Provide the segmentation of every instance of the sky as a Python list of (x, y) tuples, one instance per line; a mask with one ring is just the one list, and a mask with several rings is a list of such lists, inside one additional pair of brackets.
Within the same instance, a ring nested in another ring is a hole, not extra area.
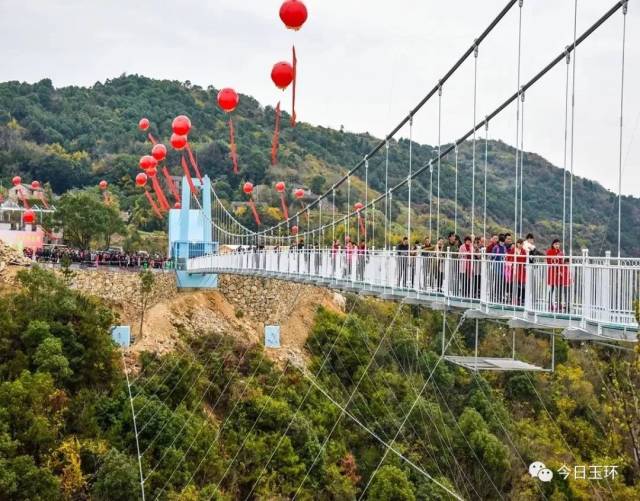
[[(32, 82), (51, 77), (55, 86), (90, 85), (125, 73), (190, 82), (203, 86), (232, 87), (259, 100), (262, 104), (289, 103), (290, 95), (277, 90), (269, 78), (273, 63), (290, 58), (291, 46), (296, 43), (299, 77), (296, 110), (300, 121), (384, 137), (436, 83), (505, 5), (508, 0), (340, 0), (306, 0), (310, 18), (300, 32), (286, 30), (278, 16), (281, 0), (135, 0), (0, 0), (0, 43), (3, 48), (0, 81), (15, 80)], [(619, 138), (623, 15), (619, 11), (576, 50), (574, 174), (594, 179), (615, 192), (618, 188)], [(562, 62), (525, 94), (523, 143), (525, 150), (542, 155), (557, 166), (565, 166), (564, 143), (566, 64)], [(574, 0), (525, 0), (522, 10), (522, 82), (527, 81), (573, 41)], [(516, 5), (480, 46), (477, 64), (477, 121), (489, 113), (517, 89), (518, 9)], [(627, 20), (622, 156), (623, 160), (622, 193), (640, 197), (640, 92), (640, 5), (631, 0)], [(470, 58), (443, 88), (441, 142), (451, 142), (470, 129), (473, 123), (474, 60)], [(434, 98), (414, 117), (413, 138), (422, 143), (437, 144), (438, 104)], [(579, 35), (614, 4), (615, 0), (578, 0), (577, 30)], [(516, 143), (516, 113), (514, 104), (490, 123), (489, 138)], [(409, 137), (407, 126), (397, 136)]]

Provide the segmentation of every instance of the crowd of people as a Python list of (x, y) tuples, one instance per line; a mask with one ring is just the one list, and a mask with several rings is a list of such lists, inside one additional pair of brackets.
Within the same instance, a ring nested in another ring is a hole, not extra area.
[(85, 250), (60, 246), (56, 247), (47, 247), (37, 250), (34, 257), (32, 249), (24, 249), (24, 255), (41, 263), (47, 263), (57, 265), (62, 264), (66, 257), (69, 263), (84, 267), (98, 267), (103, 266), (134, 270), (141, 269), (162, 269), (167, 267), (170, 262), (166, 257), (159, 254), (151, 254), (144, 252), (126, 252), (114, 249), (98, 251), (92, 250)]
[[(399, 245), (395, 246), (397, 287), (442, 290), (445, 272), (445, 258), (449, 255), (454, 263), (453, 274), (455, 282), (451, 285), (462, 298), (479, 299), (481, 291), (481, 260), (483, 256), (490, 263), (487, 269), (488, 292), (494, 302), (524, 305), (528, 262), (544, 263), (546, 270), (546, 280), (552, 309), (558, 311), (567, 310), (568, 290), (571, 280), (571, 274), (567, 259), (563, 254), (559, 240), (555, 239), (544, 252), (538, 249), (533, 233), (514, 240), (510, 233), (493, 234), (488, 241), (481, 237), (469, 235), (462, 238), (452, 232), (445, 238), (440, 238), (434, 243), (428, 238), (410, 245), (408, 237), (404, 237)], [(347, 235), (343, 244), (337, 239), (331, 243), (331, 270), (333, 276), (351, 277), (355, 267), (355, 280), (364, 281), (366, 265), (369, 259), (369, 251), (364, 241), (355, 242)], [(313, 266), (317, 274), (322, 265), (320, 252), (312, 261), (308, 251), (304, 263), (309, 268)], [(301, 237), (293, 247), (293, 251), (307, 251), (319, 250), (317, 245), (307, 245)]]

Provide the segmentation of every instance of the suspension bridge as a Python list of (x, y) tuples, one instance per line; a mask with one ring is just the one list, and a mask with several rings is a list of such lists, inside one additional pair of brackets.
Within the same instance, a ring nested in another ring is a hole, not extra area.
[[(168, 212), (169, 250), (180, 289), (216, 289), (218, 274), (250, 275), (315, 285), (403, 304), (420, 305), (442, 312), (441, 354), (410, 407), (391, 440), (379, 436), (347, 408), (351, 402), (392, 326), (388, 326), (352, 391), (344, 405), (321, 387), (309, 370), (299, 368), (311, 385), (298, 410), (314, 387), (342, 411), (293, 496), (294, 500), (344, 414), (384, 446), (384, 454), (362, 491), (361, 499), (390, 451), (455, 499), (463, 498), (394, 448), (398, 437), (441, 360), (469, 369), (477, 380), (477, 371), (554, 371), (555, 361), (555, 336), (584, 341), (637, 342), (638, 329), (636, 305), (640, 295), (640, 258), (624, 256), (621, 246), (624, 85), (627, 0), (617, 1), (582, 33), (578, 33), (576, 1), (571, 44), (558, 48), (557, 55), (527, 81), (521, 81), (522, 0), (510, 0), (428, 93), (380, 142), (343, 176), (333, 182), (330, 188), (290, 216), (282, 199), (284, 220), (270, 227), (260, 224), (251, 198), (256, 224), (252, 229), (241, 222), (206, 175), (193, 179), (187, 174), (182, 180), (181, 204)], [(604, 25), (617, 19), (620, 23), (620, 94), (619, 147), (617, 152), (617, 250), (596, 256), (578, 245), (574, 222), (575, 115), (576, 54), (581, 45)], [(527, 251), (521, 240), (525, 235), (523, 198), (526, 188), (523, 149), (526, 93), (553, 69), (564, 64), (564, 156), (562, 183), (562, 235), (553, 251), (541, 256)], [(488, 132), (492, 120), (515, 108), (513, 128), (515, 137), (513, 173), (513, 225), (509, 230), (515, 241), (507, 253), (497, 252), (488, 245), (488, 237), (495, 232), (488, 220), (491, 207), (487, 196)], [(515, 91), (482, 118), (478, 120), (478, 62), (484, 41), (512, 9), (518, 9), (517, 66), (514, 70)], [(446, 97), (447, 83), (469, 59), (473, 65), (473, 126), (453, 141), (441, 141), (442, 101)], [(434, 157), (425, 164), (415, 164), (413, 152), (413, 122), (425, 105), (437, 100), (438, 142)], [(508, 324), (512, 332), (512, 357), (490, 357), (479, 354), (478, 327), (480, 319)], [(532, 329), (550, 335), (551, 367), (541, 367), (517, 358), (516, 328)], [(472, 153), (470, 216), (467, 223), (459, 215), (461, 184), (459, 164), (460, 147), (470, 145)], [(396, 143), (409, 150), (405, 176), (393, 185), (389, 180), (389, 146), (406, 127), (409, 141)], [(454, 214), (453, 225), (442, 216), (441, 166), (446, 160), (455, 166)], [(164, 459), (166, 451), (145, 477), (142, 462), (158, 434), (141, 450), (137, 425), (144, 407), (137, 409), (128, 383), (138, 453), (141, 491), (144, 500), (144, 485)], [(467, 320), (475, 320), (475, 352), (470, 356), (453, 355), (451, 348), (460, 325)], [(428, 231), (415, 223), (425, 204), (416, 204), (415, 188), (428, 186)], [(250, 498), (294, 420), (294, 414), (246, 499)], [(469, 235), (462, 247), (452, 239), (440, 239), (445, 233), (456, 236), (460, 230)], [(429, 234), (429, 246), (411, 247), (416, 234)], [(447, 314), (457, 317), (457, 325), (447, 337)], [(183, 455), (158, 495), (159, 499), (186, 456)], [(375, 179), (385, 189), (375, 193), (370, 187), (374, 175), (384, 177)], [(370, 164), (375, 158), (385, 170), (373, 173)], [(403, 219), (401, 243), (396, 240), (398, 219)], [(198, 470), (218, 439), (204, 452)], [(251, 196), (253, 185), (247, 182), (244, 192)], [(400, 201), (407, 210), (395, 215)], [(238, 163), (233, 149), (234, 170)], [(327, 353), (318, 372), (324, 369)], [(284, 184), (275, 188), (282, 194)]]
[[(528, 81), (521, 82), (522, 1), (508, 1), (506, 6), (411, 112), (353, 168), (326, 191), (296, 213), (270, 228), (251, 229), (242, 224), (220, 199), (208, 177), (200, 182), (200, 196), (191, 196), (186, 178), (183, 182), (183, 206), (170, 216), (171, 251), (181, 287), (191, 288), (214, 287), (217, 273), (247, 274), (306, 283), (448, 311), (463, 311), (466, 318), (506, 320), (511, 327), (560, 330), (567, 339), (636, 341), (638, 327), (634, 308), (640, 292), (640, 259), (622, 257), (620, 245), (622, 196), (618, 193), (618, 253), (592, 257), (587, 249), (576, 250), (573, 215), (574, 130), (575, 110), (575, 54), (582, 43), (618, 12), (622, 16), (621, 81), (623, 85), (627, 1), (618, 1), (580, 35), (574, 19), (573, 41)], [(492, 120), (515, 104), (516, 151), (514, 169), (514, 207), (513, 236), (524, 236), (522, 199), (525, 188), (523, 165), (524, 108), (526, 92), (557, 66), (566, 65), (562, 243), (565, 252), (554, 257), (513, 254), (501, 257), (487, 252), (487, 133), (484, 140), (484, 160), (481, 156), (480, 132), (487, 131)], [(440, 178), (441, 162), (453, 155), (456, 168), (454, 233), (458, 232), (458, 158), (460, 145), (470, 141), (472, 146), (472, 197), (469, 235), (482, 235), (479, 245), (467, 252), (446, 243), (434, 249), (418, 249), (393, 243), (390, 235), (393, 201), (403, 201), (407, 207), (404, 233), (409, 246), (419, 229), (412, 222), (412, 184), (429, 183), (429, 234), (442, 235)], [(513, 7), (519, 8), (517, 90), (481, 120), (477, 120), (477, 77), (479, 53), (485, 39)], [(474, 61), (473, 104), (474, 126), (454, 142), (441, 143), (442, 101), (447, 82), (469, 58)], [(412, 152), (413, 122), (422, 107), (433, 98), (438, 100), (438, 153), (425, 165), (414, 165)], [(403, 180), (390, 187), (388, 170), (390, 142), (405, 125), (409, 130), (407, 175)], [(515, 359), (480, 358), (447, 356), (447, 360), (477, 369), (516, 370), (537, 368)], [(384, 156), (384, 192), (371, 198), (369, 164), (376, 155)], [(354, 204), (352, 185), (356, 175), (364, 182), (364, 200)], [(338, 213), (337, 192), (346, 198), (347, 213)], [(624, 84), (620, 89), (620, 134), (622, 138)], [(619, 156), (618, 178), (621, 187), (623, 156)]]

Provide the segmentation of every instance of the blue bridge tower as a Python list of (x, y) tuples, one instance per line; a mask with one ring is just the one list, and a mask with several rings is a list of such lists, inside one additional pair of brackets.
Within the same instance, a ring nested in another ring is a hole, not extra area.
[(181, 200), (182, 204), (180, 209), (171, 209), (169, 213), (169, 257), (173, 261), (176, 273), (176, 280), (178, 289), (212, 289), (217, 288), (217, 274), (191, 273), (186, 269), (188, 259), (216, 252), (218, 247), (218, 242), (213, 242), (211, 211), (211, 182), (209, 176), (204, 176), (202, 181), (193, 178), (193, 182), (199, 193), (200, 207), (191, 208), (193, 201), (188, 181), (183, 176), (181, 186)]

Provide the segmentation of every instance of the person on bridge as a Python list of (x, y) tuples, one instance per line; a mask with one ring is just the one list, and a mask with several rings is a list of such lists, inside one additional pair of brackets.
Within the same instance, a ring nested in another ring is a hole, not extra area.
[(507, 262), (512, 264), (510, 265), (513, 304), (520, 306), (524, 305), (525, 292), (527, 253), (523, 245), (525, 241), (522, 239), (518, 239), (515, 245), (510, 248), (507, 255)]
[(459, 236), (453, 232), (448, 233), (447, 242), (448, 247), (451, 252), (458, 252), (461, 245)]
[(355, 245), (351, 241), (350, 236), (346, 235), (345, 239), (344, 260), (343, 275), (346, 279), (351, 280), (352, 278), (352, 260), (355, 249)]
[(367, 251), (365, 242), (361, 241), (356, 251), (357, 255), (356, 272), (356, 280), (363, 282), (364, 280), (364, 274), (367, 258)]
[(499, 235), (497, 234), (493, 234), (487, 246), (486, 247), (486, 253), (488, 254), (492, 254), (495, 246), (498, 245), (499, 239)]
[(338, 239), (334, 239), (331, 249), (332, 271), (332, 276), (335, 277), (336, 275), (337, 264), (340, 254), (341, 247)]
[(472, 294), (472, 287), (474, 275), (474, 249), (471, 236), (464, 236), (464, 244), (460, 248), (459, 272), (460, 278), (460, 282), (462, 285), (462, 296), (465, 298), (470, 298)]
[(403, 237), (401, 244), (398, 245), (396, 250), (398, 255), (397, 262), (397, 266), (398, 274), (397, 278), (398, 282), (398, 287), (406, 288), (407, 286), (408, 261), (409, 255), (409, 244), (408, 237)]
[(570, 276), (569, 269), (566, 263), (566, 259), (560, 247), (560, 240), (554, 239), (550, 247), (546, 252), (547, 274), (547, 281), (549, 288), (549, 300), (552, 311), (562, 311), (566, 310), (567, 291), (570, 281)]

